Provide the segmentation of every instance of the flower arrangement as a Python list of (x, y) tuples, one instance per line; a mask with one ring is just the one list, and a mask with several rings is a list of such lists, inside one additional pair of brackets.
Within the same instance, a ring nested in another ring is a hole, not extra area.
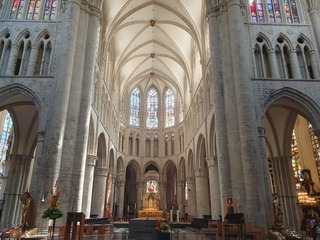
[(59, 218), (63, 216), (63, 214), (59, 207), (60, 207), (60, 203), (59, 199), (60, 195), (60, 191), (58, 189), (58, 181), (56, 181), (52, 191), (52, 195), (50, 201), (50, 205), (43, 214), (43, 218), (54, 219), (55, 219)]
[(163, 232), (170, 231), (171, 227), (169, 222), (163, 222), (161, 223), (160, 224), (160, 228), (159, 226), (160, 231), (165, 231)]

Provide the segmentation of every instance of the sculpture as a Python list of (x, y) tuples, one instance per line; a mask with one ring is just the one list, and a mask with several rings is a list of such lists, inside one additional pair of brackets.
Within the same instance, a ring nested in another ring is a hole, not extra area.
[(26, 230), (26, 229), (30, 228), (29, 222), (30, 218), (31, 210), (33, 203), (33, 199), (30, 193), (28, 192), (26, 192), (20, 196), (20, 199), (23, 205), (22, 210), (22, 217), (21, 224), (22, 230)]

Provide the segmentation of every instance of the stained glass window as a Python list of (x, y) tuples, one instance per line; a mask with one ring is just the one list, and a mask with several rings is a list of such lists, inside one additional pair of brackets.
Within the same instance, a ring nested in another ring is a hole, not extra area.
[(147, 115), (146, 126), (149, 128), (157, 128), (158, 126), (158, 95), (155, 89), (151, 89), (148, 94), (147, 99)]
[(298, 23), (300, 22), (297, 9), (296, 2), (295, 0), (283, 0), (284, 2), (286, 18), (287, 18), (287, 22), (292, 23)]
[(165, 114), (165, 118), (166, 116), (165, 122), (165, 126), (168, 127), (174, 126), (175, 122), (174, 113), (174, 95), (172, 90), (170, 89), (168, 89), (165, 94), (165, 107), (166, 105)]
[(320, 144), (318, 138), (315, 134), (314, 128), (313, 127), (310, 122), (308, 122), (308, 126), (311, 139), (312, 148), (313, 148), (314, 157), (318, 171), (319, 179), (320, 177)]
[(13, 123), (10, 115), (7, 111), (3, 123), (1, 136), (0, 143), (0, 176), (4, 176), (3, 175), (5, 168), (5, 162), (7, 159), (8, 153), (7, 153), (12, 135), (12, 127)]
[(274, 23), (281, 23), (282, 21), (281, 17), (280, 8), (278, 0), (274, 1), (270, 0), (267, 0), (267, 8), (269, 20), (269, 22)]
[(137, 87), (131, 92), (130, 103), (130, 125), (137, 126), (139, 126), (140, 118), (139, 119), (140, 101), (140, 91)]
[(263, 7), (262, 0), (250, 0), (250, 6), (252, 22), (265, 22), (264, 17), (263, 11)]
[[(249, 0), (250, 5), (251, 21), (253, 22), (262, 23), (266, 22), (273, 23), (280, 23), (284, 22), (289, 23), (300, 23), (296, 1), (297, 0)], [(282, 19), (282, 15), (284, 16)]]
[(146, 192), (149, 193), (158, 193), (159, 191), (159, 185), (157, 181), (153, 180), (149, 180), (147, 183), (147, 188)]
[[(39, 20), (54, 20), (56, 19), (57, 11), (58, 0), (13, 0), (13, 2), (9, 18), (12, 19), (18, 19)], [(24, 14), (26, 13), (23, 14), (25, 4), (27, 8), (26, 15)]]
[(183, 104), (181, 96), (179, 96), (179, 121), (182, 122), (183, 120), (183, 114), (184, 116), (183, 108)]
[(40, 2), (42, 1), (39, 0), (30, 0), (28, 9), (27, 18), (28, 19), (32, 19), (37, 20), (38, 18), (40, 6)]
[(57, 0), (46, 0), (45, 5), (44, 14), (43, 19), (46, 20), (55, 20), (56, 18), (57, 2)]
[(22, 14), (25, 3), (25, 0), (14, 0), (13, 3), (11, 10), (10, 17), (8, 18), (13, 19), (20, 19), (22, 18)]

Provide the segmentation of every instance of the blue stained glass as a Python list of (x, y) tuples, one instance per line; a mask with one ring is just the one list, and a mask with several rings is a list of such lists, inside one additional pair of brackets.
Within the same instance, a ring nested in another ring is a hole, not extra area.
[(137, 87), (131, 92), (130, 103), (130, 125), (137, 126), (139, 126), (140, 120), (139, 114), (140, 104), (140, 91)]
[(174, 126), (175, 122), (174, 113), (174, 95), (172, 90), (170, 89), (168, 89), (165, 94), (166, 116), (165, 122), (165, 126), (168, 127)]
[(158, 94), (155, 89), (151, 89), (148, 94), (147, 99), (147, 113), (146, 126), (149, 128), (157, 128), (158, 126)]

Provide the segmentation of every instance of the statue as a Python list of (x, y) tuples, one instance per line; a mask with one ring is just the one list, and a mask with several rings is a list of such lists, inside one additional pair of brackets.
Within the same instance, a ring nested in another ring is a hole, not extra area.
[(279, 202), (276, 193), (274, 196), (273, 206), (274, 214), (274, 224), (273, 228), (276, 229), (282, 229), (284, 228), (283, 223), (283, 213), (281, 208), (281, 204)]
[(30, 228), (29, 222), (31, 215), (31, 209), (33, 205), (33, 199), (30, 193), (28, 192), (26, 192), (20, 196), (20, 199), (23, 205), (22, 210), (22, 219), (21, 221), (22, 225), (21, 226), (23, 231)]

